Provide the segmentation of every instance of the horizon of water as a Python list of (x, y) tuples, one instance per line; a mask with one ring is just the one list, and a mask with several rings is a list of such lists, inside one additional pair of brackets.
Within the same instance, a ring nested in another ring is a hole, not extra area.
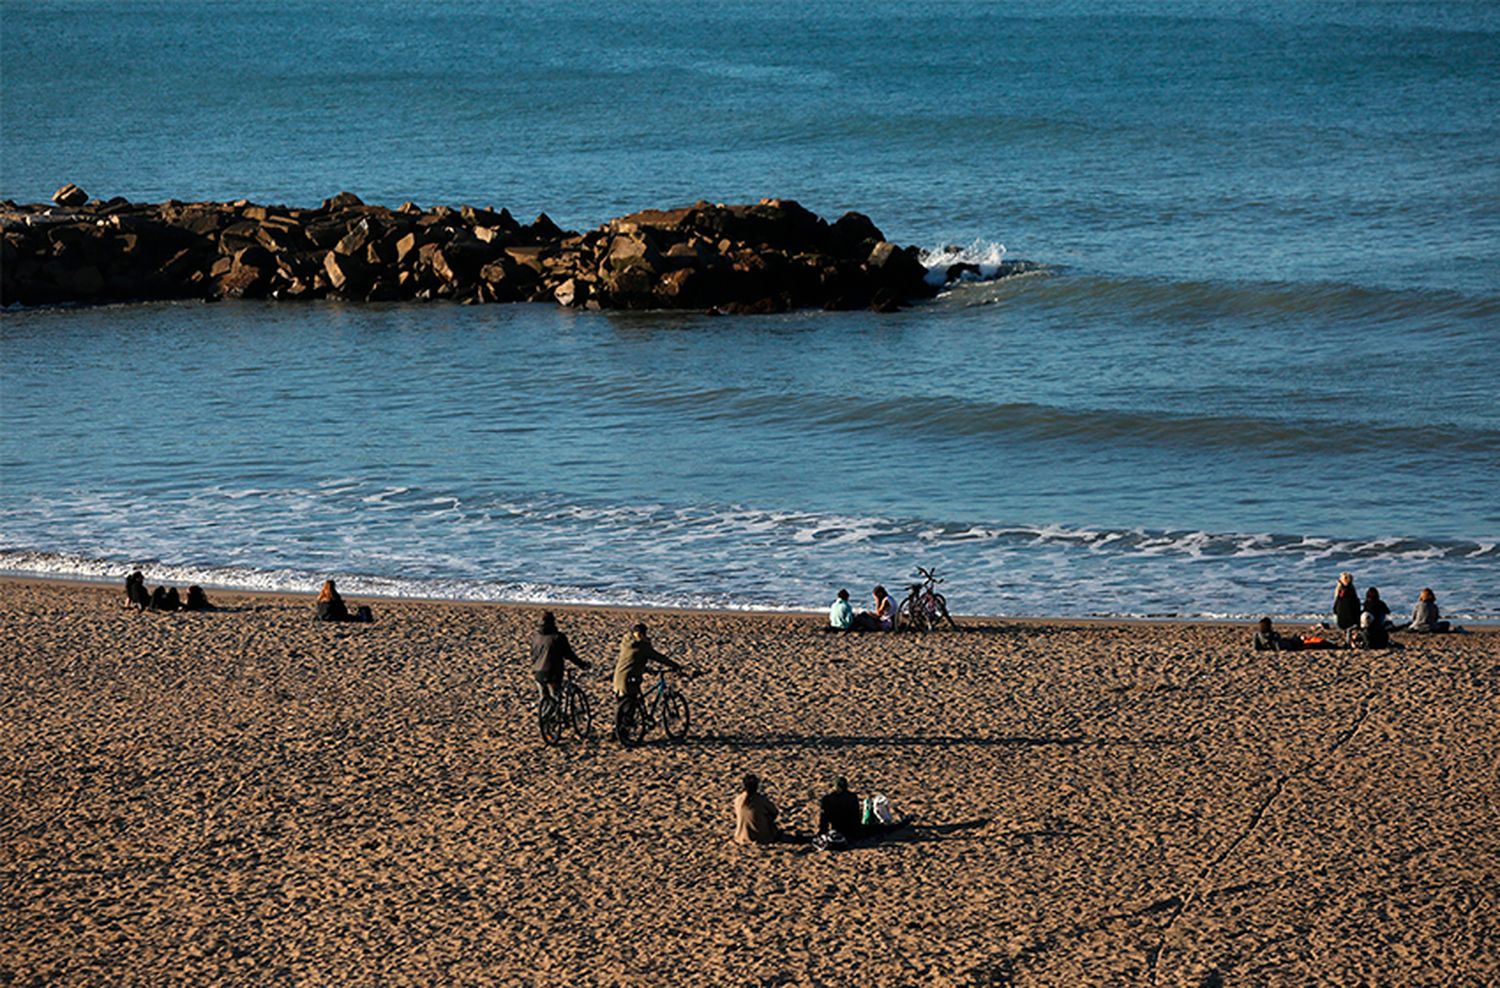
[(1002, 256), (1040, 265), (1025, 277), (966, 284), (896, 315), (818, 312), (724, 319), (682, 313), (580, 313), (544, 306), (165, 304), (0, 312), (0, 571), (113, 579), (144, 563), (152, 580), (302, 591), (333, 574), (350, 592), (497, 600), (779, 609), (823, 606), (837, 587), (901, 586), (919, 564), (939, 568), (955, 611), (1023, 615), (1307, 616), (1327, 610), (1336, 573), (1348, 568), (1404, 613), (1423, 585), (1457, 618), (1500, 619), (1500, 389), (1500, 11), (1486, 4), (1115, 2), (969, 6), (628, 2), (586, 11), (539, 3), (367, 4), (12, 1), (1, 3), (0, 197), (39, 202), (67, 180), (100, 197), (250, 199), (309, 206), (345, 187), (372, 201), (496, 205), (582, 229), (640, 207), (787, 196), (830, 218), (858, 208), (895, 240), (993, 265)]

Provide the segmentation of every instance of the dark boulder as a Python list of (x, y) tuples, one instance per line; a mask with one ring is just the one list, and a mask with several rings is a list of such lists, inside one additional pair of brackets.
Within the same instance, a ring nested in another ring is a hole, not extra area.
[(360, 197), (351, 192), (343, 191), (324, 201), (320, 210), (325, 213), (333, 213), (364, 205)]
[(89, 198), (85, 191), (73, 183), (66, 183), (52, 195), (52, 201), (60, 206), (71, 208), (85, 205)]

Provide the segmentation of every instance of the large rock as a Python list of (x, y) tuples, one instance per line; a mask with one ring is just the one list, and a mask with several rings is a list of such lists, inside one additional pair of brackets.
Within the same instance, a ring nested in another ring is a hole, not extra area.
[(323, 267), (329, 286), (341, 294), (351, 297), (363, 295), (371, 281), (370, 270), (364, 260), (332, 251), (325, 253)]
[(933, 292), (916, 250), (888, 243), (870, 218), (851, 211), (830, 225), (791, 200), (767, 199), (751, 205), (695, 204), (674, 209), (638, 211), (581, 234), (561, 230), (545, 213), (523, 227), (505, 210), (368, 206), (345, 192), (310, 210), (247, 202), (132, 204), (120, 198), (101, 204), (64, 188), (58, 198), (82, 203), (65, 211), (0, 202), (6, 249), (0, 265), (4, 299), (29, 304), (110, 299), (272, 295), (277, 298), (313, 298), (332, 293), (347, 299), (446, 298), (467, 302), (538, 300), (592, 308), (676, 308), (767, 312), (799, 307), (890, 309)]
[(883, 240), (872, 249), (866, 261), (866, 266), (878, 279), (879, 287), (888, 293), (905, 297), (915, 297), (933, 294), (926, 281), (927, 269), (920, 261), (917, 249), (913, 247), (904, 248)]
[(69, 208), (80, 207), (86, 204), (89, 198), (85, 191), (73, 183), (67, 183), (58, 189), (52, 196), (52, 201), (58, 205)]

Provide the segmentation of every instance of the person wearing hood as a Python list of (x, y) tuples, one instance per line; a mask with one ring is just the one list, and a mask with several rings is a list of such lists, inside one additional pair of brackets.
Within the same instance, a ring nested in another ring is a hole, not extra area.
[(554, 613), (548, 611), (543, 613), (539, 627), (531, 639), (531, 654), (533, 670), (542, 698), (560, 696), (566, 661), (584, 670), (590, 669), (592, 665), (578, 657), (565, 634), (558, 629)]

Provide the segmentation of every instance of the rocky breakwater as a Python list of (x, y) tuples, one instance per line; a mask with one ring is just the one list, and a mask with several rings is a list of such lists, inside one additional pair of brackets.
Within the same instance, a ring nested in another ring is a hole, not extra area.
[[(637, 212), (583, 233), (561, 230), (544, 214), (524, 225), (503, 209), (368, 205), (346, 191), (311, 209), (260, 205), (246, 201), (134, 203), (118, 198), (99, 202), (71, 184), (60, 189), (49, 206), (0, 202), (0, 301), (28, 305), (180, 299), (260, 298), (377, 301), (445, 299), (468, 303), (547, 301), (567, 306), (613, 309), (687, 309), (771, 313), (798, 308), (890, 310), (938, 291), (916, 248), (892, 245), (869, 218), (851, 211), (831, 224), (790, 200), (767, 199), (753, 205), (695, 204), (686, 208)], [(957, 278), (972, 266), (955, 265), (945, 273)]]

